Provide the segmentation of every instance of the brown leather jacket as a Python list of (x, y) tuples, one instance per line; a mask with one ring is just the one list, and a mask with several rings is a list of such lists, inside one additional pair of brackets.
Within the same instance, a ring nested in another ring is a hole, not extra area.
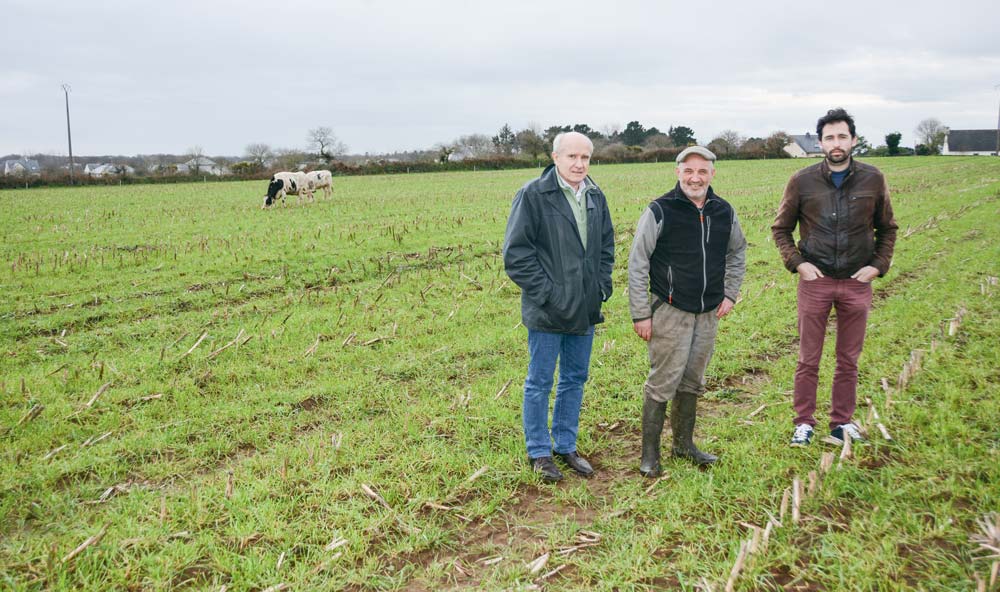
[[(876, 167), (851, 159), (848, 175), (839, 189), (834, 186), (826, 160), (801, 170), (792, 176), (786, 187), (771, 229), (774, 241), (787, 268), (794, 273), (802, 262), (808, 262), (818, 267), (824, 275), (840, 279), (847, 278), (866, 265), (874, 266), (882, 277), (890, 267), (897, 230), (885, 177)], [(791, 233), (799, 225), (800, 241), (796, 244)]]

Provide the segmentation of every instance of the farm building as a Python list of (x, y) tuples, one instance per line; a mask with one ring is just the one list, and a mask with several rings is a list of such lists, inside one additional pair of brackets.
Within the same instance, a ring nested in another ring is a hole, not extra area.
[(177, 174), (183, 174), (194, 173), (209, 174), (219, 176), (229, 173), (227, 168), (204, 156), (199, 156), (177, 165)]
[(789, 135), (791, 141), (784, 147), (784, 151), (793, 157), (797, 158), (810, 157), (822, 157), (823, 153), (820, 147), (818, 136), (813, 136), (808, 132), (803, 135)]
[(982, 129), (978, 130), (949, 130), (942, 149), (942, 155), (995, 155), (997, 151), (998, 133), (997, 129)]
[(21, 158), (8, 160), (3, 162), (3, 173), (5, 176), (10, 175), (39, 175), (41, 171), (38, 161), (32, 159)]

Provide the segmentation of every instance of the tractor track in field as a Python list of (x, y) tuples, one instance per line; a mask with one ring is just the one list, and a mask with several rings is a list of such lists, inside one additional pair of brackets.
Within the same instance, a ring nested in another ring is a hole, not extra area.
[[(176, 300), (155, 310), (137, 309), (116, 313), (113, 318), (108, 313), (99, 313), (73, 320), (58, 328), (28, 327), (15, 329), (9, 336), (14, 340), (55, 337), (65, 330), (78, 332), (174, 316), (178, 313), (197, 313), (223, 306), (244, 306), (260, 299), (286, 293), (297, 293), (300, 300), (310, 294), (323, 294), (347, 289), (348, 294), (353, 287), (382, 280), (374, 287), (375, 291), (408, 273), (418, 273), (424, 271), (443, 271), (498, 257), (498, 252), (472, 253), (471, 258), (446, 261), (431, 260), (421, 264), (401, 264), (384, 273), (377, 275), (370, 274), (343, 280), (339, 278), (308, 281), (300, 285), (284, 285), (254, 290), (241, 290), (236, 297), (224, 296), (226, 301), (200, 302), (180, 299), (182, 295), (221, 289), (249, 282), (282, 281), (283, 275), (258, 275), (245, 273), (232, 279), (193, 284), (170, 290), (147, 290), (116, 298), (88, 297), (84, 300), (67, 304), (52, 304), (7, 312), (2, 318), (13, 320), (43, 317), (71, 308), (89, 309), (105, 305), (139, 301), (154, 297), (174, 295)], [(402, 254), (406, 259), (423, 257), (422, 253)], [(438, 251), (449, 251), (453, 250), (438, 247)], [(486, 270), (493, 269), (487, 260)], [(278, 312), (279, 306), (269, 312)], [(466, 278), (462, 283), (470, 283)]]

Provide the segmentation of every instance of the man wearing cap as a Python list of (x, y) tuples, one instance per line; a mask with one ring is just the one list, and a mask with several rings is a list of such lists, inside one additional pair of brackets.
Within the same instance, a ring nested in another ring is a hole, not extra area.
[[(578, 475), (590, 476), (594, 469), (577, 451), (577, 438), (584, 384), (587, 380), (595, 325), (603, 321), (601, 306), (612, 294), (611, 276), (614, 258), (614, 232), (606, 198), (588, 174), (593, 145), (588, 137), (578, 132), (567, 132), (554, 137), (552, 157), (554, 162), (516, 194), (506, 228), (503, 252), (506, 273), (522, 290), (521, 306), (522, 322), (528, 330), (529, 361), (523, 396), (523, 425), (528, 456), (532, 469), (548, 482), (560, 481), (562, 474), (553, 461), (553, 454)], [(550, 430), (548, 419), (549, 398), (558, 359), (559, 376)]]
[(702, 146), (690, 146), (677, 155), (677, 184), (674, 189), (652, 202), (640, 217), (629, 258), (629, 304), (635, 332), (647, 342), (651, 369), (645, 383), (642, 419), (642, 451), (640, 471), (643, 476), (656, 477), (661, 474), (660, 443), (667, 403), (671, 401), (672, 454), (700, 465), (714, 464), (718, 457), (699, 450), (693, 442), (697, 400), (704, 391), (704, 374), (714, 349), (718, 320), (730, 312), (735, 304), (745, 271), (746, 242), (733, 207), (712, 190), (710, 183), (715, 174), (713, 153)]

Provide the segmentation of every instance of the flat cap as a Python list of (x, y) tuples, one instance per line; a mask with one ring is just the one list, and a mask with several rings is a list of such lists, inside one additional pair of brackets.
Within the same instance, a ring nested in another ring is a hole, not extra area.
[(676, 158), (676, 163), (682, 163), (690, 156), (694, 154), (698, 155), (710, 161), (716, 161), (716, 155), (705, 147), (699, 146), (695, 146), (690, 146), (681, 151)]

